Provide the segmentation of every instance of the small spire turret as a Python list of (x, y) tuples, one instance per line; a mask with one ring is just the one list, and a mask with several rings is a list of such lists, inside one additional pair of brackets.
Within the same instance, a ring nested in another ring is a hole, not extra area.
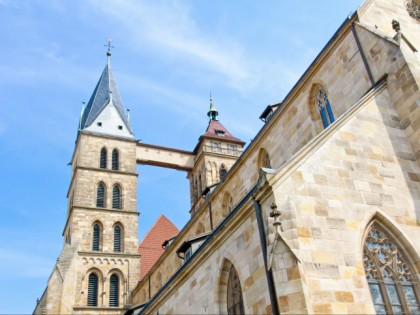
[(211, 92), (210, 94), (210, 107), (208, 112), (207, 115), (208, 116), (210, 120), (214, 120), (217, 121), (218, 119), (217, 120), (218, 113), (217, 109), (213, 106), (213, 101), (211, 96)]

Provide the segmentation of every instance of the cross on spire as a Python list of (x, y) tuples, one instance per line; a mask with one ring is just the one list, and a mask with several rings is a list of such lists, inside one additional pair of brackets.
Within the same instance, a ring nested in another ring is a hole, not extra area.
[(111, 48), (115, 48), (115, 47), (111, 45), (112, 39), (110, 38), (108, 38), (108, 44), (107, 44), (103, 46), (108, 47), (107, 54), (108, 60), (111, 55)]

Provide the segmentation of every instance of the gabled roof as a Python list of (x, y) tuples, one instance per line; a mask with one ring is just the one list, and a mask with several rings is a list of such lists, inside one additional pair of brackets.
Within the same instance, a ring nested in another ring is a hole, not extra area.
[(211, 119), (207, 128), (205, 132), (202, 136), (205, 137), (209, 137), (238, 142), (243, 142), (243, 141), (235, 137), (217, 120), (213, 120)]
[(109, 105), (113, 105), (127, 128), (131, 134), (133, 133), (122, 101), (113, 75), (109, 61), (106, 65), (90, 99), (85, 109), (84, 109), (80, 124), (80, 130), (83, 130), (91, 125), (103, 110)]
[(162, 246), (165, 240), (172, 238), (178, 235), (179, 231), (173, 223), (163, 215), (160, 216), (148, 232), (139, 245), (138, 251), (141, 256), (140, 261), (140, 280), (144, 277), (156, 262), (165, 250)]

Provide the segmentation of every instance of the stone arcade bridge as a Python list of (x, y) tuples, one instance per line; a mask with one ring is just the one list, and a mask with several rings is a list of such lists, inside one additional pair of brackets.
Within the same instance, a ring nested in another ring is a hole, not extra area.
[(137, 164), (157, 166), (179, 170), (188, 171), (192, 170), (194, 163), (195, 154), (192, 152), (176, 149), (164, 147), (148, 144), (137, 142), (136, 158)]

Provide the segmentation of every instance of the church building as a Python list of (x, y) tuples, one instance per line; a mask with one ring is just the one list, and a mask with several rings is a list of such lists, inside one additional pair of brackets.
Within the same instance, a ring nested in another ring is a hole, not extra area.
[[(53, 269), (46, 288), (33, 314), (356, 314), (420, 314), (420, 55), (420, 0), (366, 0), (340, 27), (282, 101), (261, 109), (262, 128), (248, 145), (229, 131), (217, 109), (217, 103), (210, 99), (209, 122), (196, 144), (192, 142), (190, 151), (143, 143), (134, 137), (135, 121), (130, 121), (121, 99), (111, 67), (109, 50), (107, 64), (80, 119), (75, 147), (71, 162), (72, 168), (62, 252)], [(180, 231), (162, 214), (139, 245), (137, 201), (137, 164), (152, 165), (185, 171), (190, 187), (190, 219)]]

